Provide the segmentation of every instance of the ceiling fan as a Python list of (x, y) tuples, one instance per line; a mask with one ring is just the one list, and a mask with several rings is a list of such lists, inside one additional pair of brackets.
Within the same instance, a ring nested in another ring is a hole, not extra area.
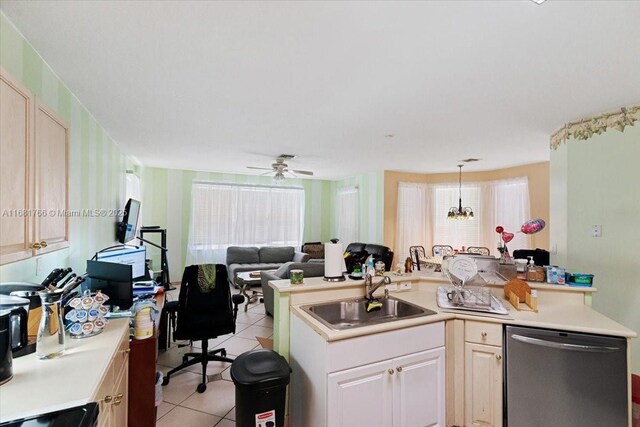
[(271, 168), (247, 166), (248, 169), (265, 170), (270, 171), (262, 175), (265, 175), (273, 172), (274, 174), (273, 180), (277, 182), (285, 180), (285, 173), (289, 173), (291, 175), (295, 177), (299, 174), (301, 175), (314, 176), (312, 171), (288, 169), (288, 164), (285, 163), (285, 159), (286, 160), (292, 159), (296, 157), (295, 155), (282, 154), (275, 159), (275, 163), (271, 164)]

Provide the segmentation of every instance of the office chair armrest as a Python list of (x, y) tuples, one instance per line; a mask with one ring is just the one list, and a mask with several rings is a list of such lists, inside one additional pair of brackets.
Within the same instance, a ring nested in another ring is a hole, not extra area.
[(232, 296), (232, 303), (236, 306), (237, 306), (243, 303), (245, 299), (243, 295), (239, 294), (235, 294), (233, 295)]

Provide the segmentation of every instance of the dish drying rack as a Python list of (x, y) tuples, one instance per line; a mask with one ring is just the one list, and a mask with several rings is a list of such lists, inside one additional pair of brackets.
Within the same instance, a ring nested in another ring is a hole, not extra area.
[[(443, 308), (459, 309), (505, 315), (508, 311), (504, 306), (497, 298), (493, 296), (484, 279), (479, 274), (473, 277), (468, 284), (458, 278), (447, 270), (443, 268), (444, 273), (451, 283), (452, 286), (448, 288), (442, 287), (438, 287), (438, 305)], [(459, 300), (455, 295), (459, 295)], [(450, 297), (453, 293), (454, 297)]]

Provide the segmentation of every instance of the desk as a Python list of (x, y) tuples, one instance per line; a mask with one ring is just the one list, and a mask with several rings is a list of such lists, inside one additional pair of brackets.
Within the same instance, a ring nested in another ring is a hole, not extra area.
[(261, 280), (260, 275), (256, 276), (251, 276), (256, 272), (241, 272), (236, 274), (235, 281), (238, 287), (239, 285), (241, 294), (245, 297), (246, 301), (244, 311), (247, 312), (249, 304), (255, 303), (260, 295), (263, 293), (256, 291), (252, 291), (251, 296), (247, 292), (252, 286), (261, 285)]

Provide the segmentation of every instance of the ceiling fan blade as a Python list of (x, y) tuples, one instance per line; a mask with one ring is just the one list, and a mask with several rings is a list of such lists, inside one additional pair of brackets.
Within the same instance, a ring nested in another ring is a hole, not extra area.
[(290, 170), (293, 172), (304, 175), (313, 176), (314, 173), (312, 171), (298, 170)]
[(298, 177), (297, 176), (294, 172), (294, 171), (288, 169), (284, 169), (283, 172), (288, 173), (292, 176), (294, 177)]
[(249, 169), (264, 170), (272, 171), (273, 169), (274, 168), (269, 168), (259, 167), (245, 166)]
[(270, 171), (263, 173), (259, 174), (259, 176), (262, 176), (269, 175), (273, 172), (271, 171)]

